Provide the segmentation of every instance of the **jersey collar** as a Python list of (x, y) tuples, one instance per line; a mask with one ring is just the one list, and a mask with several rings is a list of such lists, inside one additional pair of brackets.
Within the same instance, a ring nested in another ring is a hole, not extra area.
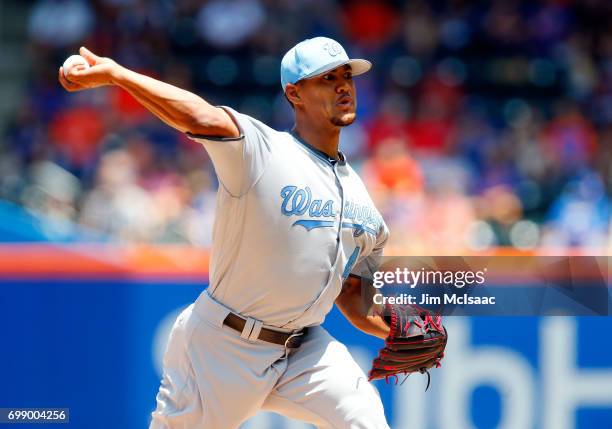
[(338, 165), (343, 166), (346, 164), (346, 159), (344, 154), (338, 149), (338, 159), (331, 158), (329, 155), (304, 141), (302, 138), (292, 131), (289, 131), (290, 135), (302, 145), (317, 156), (327, 162), (333, 166), (337, 163)]

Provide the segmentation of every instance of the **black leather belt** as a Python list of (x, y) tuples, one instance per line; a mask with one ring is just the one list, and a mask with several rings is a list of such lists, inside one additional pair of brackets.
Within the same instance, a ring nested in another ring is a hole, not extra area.
[[(308, 328), (303, 328), (301, 331), (293, 333), (284, 333), (268, 329), (262, 327), (258, 339), (264, 341), (284, 346), (289, 349), (295, 349), (299, 348), (308, 332)], [(233, 313), (229, 313), (223, 323), (229, 327), (241, 333), (243, 330), (246, 323), (245, 319)]]

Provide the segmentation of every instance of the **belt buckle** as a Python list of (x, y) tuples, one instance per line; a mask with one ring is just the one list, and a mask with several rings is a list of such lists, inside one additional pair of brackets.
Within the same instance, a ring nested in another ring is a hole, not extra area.
[(290, 347), (289, 342), (294, 338), (299, 337), (304, 335), (304, 333), (302, 330), (301, 332), (295, 333), (290, 335), (286, 340), (284, 344), (284, 347), (287, 349), (294, 349), (298, 348), (301, 344), (300, 344), (296, 347)]

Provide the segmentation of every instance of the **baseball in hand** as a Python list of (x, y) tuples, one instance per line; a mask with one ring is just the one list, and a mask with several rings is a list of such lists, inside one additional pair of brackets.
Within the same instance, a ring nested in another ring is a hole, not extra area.
[(85, 68), (90, 68), (89, 64), (85, 58), (80, 55), (72, 55), (67, 58), (63, 64), (63, 72), (65, 77), (67, 77), (70, 71), (73, 67), (82, 66)]

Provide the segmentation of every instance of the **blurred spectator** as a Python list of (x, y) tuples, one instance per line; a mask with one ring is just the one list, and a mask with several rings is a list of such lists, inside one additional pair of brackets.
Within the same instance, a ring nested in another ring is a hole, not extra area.
[(84, 200), (81, 212), (80, 222), (89, 228), (115, 236), (120, 241), (140, 241), (149, 240), (154, 237), (154, 232), (160, 225), (159, 208), (155, 207), (153, 198), (136, 183), (138, 175), (134, 161), (127, 151), (115, 150), (105, 154), (101, 159), (95, 185)]
[(406, 146), (409, 142), (409, 138), (407, 126), (407, 122), (410, 112), (410, 106), (407, 98), (401, 94), (389, 93), (381, 98), (379, 112), (367, 123), (368, 141), (367, 149), (369, 153), (374, 153), (381, 142), (390, 139), (400, 139)]
[(59, 48), (68, 46), (82, 41), (91, 30), (95, 18), (88, 2), (83, 0), (45, 0), (37, 2), (31, 13), (29, 24), (29, 33), (32, 39), (42, 45)]
[(439, 95), (427, 93), (419, 101), (416, 109), (417, 113), (415, 118), (407, 124), (407, 129), (410, 145), (415, 151), (423, 155), (439, 155), (451, 151), (451, 147), (455, 139), (454, 133), (455, 129), (454, 120), (446, 114), (448, 105), (445, 102)]
[(597, 135), (593, 126), (572, 103), (560, 102), (556, 105), (557, 111), (556, 116), (543, 131), (542, 140), (544, 155), (551, 159), (560, 171), (571, 174), (585, 166), (594, 158), (597, 147), (596, 143)]
[(22, 194), (22, 204), (37, 217), (41, 218), (45, 235), (51, 240), (61, 240), (70, 236), (75, 228), (74, 223), (77, 217), (76, 203), (81, 191), (80, 183), (76, 177), (61, 167), (49, 161), (42, 161), (34, 164), (30, 167), (30, 185), (25, 188)]
[(243, 43), (259, 29), (265, 20), (266, 16), (266, 11), (258, 0), (213, 0), (204, 3), (198, 14), (197, 20), (199, 33), (206, 41), (216, 48), (220, 49), (237, 47)]
[(375, 49), (380, 48), (387, 44), (397, 31), (400, 21), (398, 11), (388, 2), (384, 2), (372, 0), (356, 0), (347, 2), (342, 13), (342, 20), (349, 39), (360, 46), (371, 49)]
[(403, 19), (403, 41), (409, 54), (428, 59), (433, 56), (438, 46), (439, 38), (438, 23), (435, 18), (428, 2), (420, 0), (412, 2), (407, 2), (405, 8)]
[(580, 246), (594, 248), (603, 248), (606, 244), (606, 237), (610, 226), (611, 212), (610, 201), (606, 196), (602, 181), (596, 174), (586, 173), (576, 179), (569, 182), (553, 205), (549, 214), (550, 221), (544, 237), (546, 245), (559, 247), (570, 246)]
[(59, 113), (49, 124), (49, 141), (57, 146), (61, 154), (67, 161), (68, 165), (74, 168), (82, 167), (87, 163), (91, 161), (96, 153), (96, 147), (105, 133), (104, 125), (97, 110), (90, 107), (83, 106), (65, 110)]
[(367, 184), (369, 189), (380, 189), (401, 194), (419, 194), (423, 191), (424, 185), (423, 176), (419, 165), (414, 159), (409, 156), (404, 140), (400, 138), (389, 138), (381, 142), (376, 148), (372, 157), (365, 162), (363, 170), (364, 179)]

